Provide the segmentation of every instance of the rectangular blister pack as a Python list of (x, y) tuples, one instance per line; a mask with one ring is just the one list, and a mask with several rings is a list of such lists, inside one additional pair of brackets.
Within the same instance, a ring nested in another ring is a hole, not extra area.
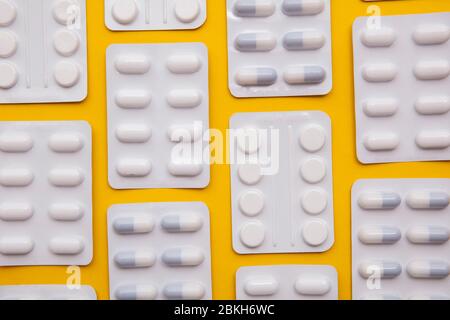
[(97, 300), (97, 296), (95, 290), (90, 286), (83, 285), (78, 288), (70, 288), (65, 285), (16, 285), (14, 286), (0, 286), (0, 300)]
[(0, 103), (35, 103), (78, 102), (84, 100), (87, 95), (86, 13), (85, 0), (44, 0), (40, 1), (28, 0), (0, 0)]
[(108, 214), (108, 240), (110, 299), (115, 300), (176, 300), (183, 299), (196, 300), (212, 298), (211, 277), (210, 229), (209, 209), (201, 202), (176, 202), (172, 203), (154, 203), (115, 205), (110, 208)]
[(313, 95), (324, 95), (330, 92), (332, 85), (330, 0), (227, 0), (228, 28), (228, 68), (229, 88), (233, 96), (240, 97), (306, 96)]
[(338, 278), (336, 269), (332, 266), (320, 265), (279, 265), (277, 266), (266, 266), (242, 267), (237, 271), (236, 278), (236, 299), (239, 300), (338, 300)]
[(360, 180), (355, 183), (352, 190), (352, 265), (353, 299), (433, 299), (450, 299), (450, 254), (450, 244), (449, 240), (450, 228), (450, 209), (449, 205), (450, 179), (373, 179), (371, 180)]
[(119, 31), (146, 30), (173, 30), (194, 29), (198, 28), (205, 23), (207, 15), (207, 0), (105, 0), (105, 17), (106, 25), (110, 30)]
[(315, 252), (322, 252), (328, 250), (334, 241), (331, 136), (331, 125), (329, 117), (324, 112), (315, 111), (295, 112), (237, 113), (230, 119), (230, 146), (233, 240), (233, 249), (240, 254)]
[(113, 45), (108, 48), (107, 57), (109, 182), (116, 189), (167, 188), (205, 188), (210, 182), (209, 154), (209, 138), (207, 134), (209, 127), (208, 56), (207, 48), (202, 43), (176, 43), (178, 44)]
[(371, 17), (361, 17), (355, 20), (353, 27), (354, 72), (357, 148), (357, 155), (360, 162), (368, 164), (373, 163), (450, 160), (450, 62), (449, 58), (450, 46), (450, 13), (434, 13), (429, 14)]
[(91, 261), (93, 252), (92, 245), (92, 204), (91, 129), (87, 122), (79, 121), (57, 121), (53, 122), (0, 122), (0, 266), (39, 265), (88, 265)]

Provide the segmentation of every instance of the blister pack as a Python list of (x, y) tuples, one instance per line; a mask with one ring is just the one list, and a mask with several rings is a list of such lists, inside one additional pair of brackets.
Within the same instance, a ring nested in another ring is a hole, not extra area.
[(209, 157), (204, 159), (204, 155), (208, 154), (209, 140), (206, 133), (209, 128), (208, 57), (207, 47), (200, 43), (179, 43), (175, 44), (131, 45), (113, 45), (108, 48), (107, 57), (109, 181), (110, 185), (116, 189), (160, 188), (204, 188), (209, 184), (210, 176)]
[(0, 300), (97, 300), (97, 296), (95, 290), (90, 286), (83, 285), (78, 288), (70, 288), (65, 285), (18, 285), (16, 286), (0, 286)]
[(92, 258), (92, 204), (91, 129), (88, 123), (81, 121), (57, 121), (53, 122), (0, 122), (0, 266), (37, 265), (88, 265)]
[(203, 25), (206, 20), (207, 15), (206, 8), (207, 10), (206, 0), (105, 0), (105, 19), (107, 27), (111, 30), (119, 31), (144, 30), (168, 30), (195, 29)]
[(84, 100), (87, 95), (87, 76), (85, 0), (44, 0), (40, 1), (28, 0), (0, 0), (0, 103), (29, 103), (78, 102)]
[(338, 300), (338, 279), (336, 270), (333, 266), (319, 265), (280, 265), (278, 266), (267, 266), (243, 267), (238, 270), (236, 276), (236, 299), (239, 300)]
[(193, 300), (212, 299), (211, 276), (210, 235), (209, 210), (203, 202), (177, 202), (175, 203), (157, 203), (114, 205), (109, 209), (108, 218), (109, 275), (110, 285), (110, 299), (117, 300), (146, 300), (163, 299), (176, 300), (186, 299)]
[(357, 136), (357, 153), (359, 161), (367, 163), (450, 160), (450, 62), (449, 58), (450, 46), (450, 13), (425, 14), (397, 16), (361, 17), (354, 22), (353, 29), (355, 100)]
[(450, 179), (374, 179), (372, 180), (360, 180), (355, 183), (352, 190), (352, 265), (353, 299), (450, 299), (450, 255), (450, 209), (449, 205)]
[(329, 93), (332, 87), (330, 0), (227, 0), (228, 28), (228, 68), (229, 88), (233, 96), (240, 97), (304, 96), (313, 95), (323, 95)]
[(230, 120), (231, 189), (232, 197), (233, 246), (235, 251), (241, 254), (311, 252), (322, 252), (328, 250), (334, 241), (331, 139), (331, 126), (329, 117), (324, 113), (316, 111), (297, 112), (237, 113)]

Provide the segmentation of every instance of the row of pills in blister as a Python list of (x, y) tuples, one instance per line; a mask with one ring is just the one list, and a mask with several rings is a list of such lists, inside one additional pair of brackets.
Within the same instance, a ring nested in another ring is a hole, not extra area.
[[(237, 0), (234, 5), (234, 11), (237, 16), (242, 17), (268, 17), (274, 14), (277, 6), (275, 0)], [(303, 16), (316, 15), (322, 12), (325, 6), (324, 0), (310, 0), (306, 1), (290, 0), (283, 0), (281, 7), (281, 11), (287, 16)]]

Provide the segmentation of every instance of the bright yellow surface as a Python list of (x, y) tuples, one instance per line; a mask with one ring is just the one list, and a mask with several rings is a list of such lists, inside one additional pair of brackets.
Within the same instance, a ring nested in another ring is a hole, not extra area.
[[(413, 0), (367, 3), (360, 0), (332, 0), (333, 82), (333, 91), (325, 97), (247, 99), (235, 99), (228, 92), (227, 81), (226, 0), (209, 0), (207, 23), (197, 31), (133, 32), (109, 32), (104, 25), (103, 0), (87, 0), (89, 84), (89, 96), (82, 104), (0, 106), (0, 120), (88, 120), (93, 128), (93, 154), (94, 244), (94, 259), (90, 266), (82, 268), (82, 283), (94, 286), (100, 299), (108, 299), (108, 272), (106, 218), (107, 209), (111, 204), (160, 201), (203, 201), (209, 206), (211, 214), (212, 268), (214, 299), (234, 299), (235, 271), (242, 266), (280, 264), (331, 264), (337, 268), (339, 275), (339, 295), (341, 299), (351, 299), (350, 189), (353, 182), (360, 178), (382, 178), (435, 177), (450, 178), (450, 162), (434, 163), (408, 163), (373, 165), (362, 165), (356, 161), (353, 95), (353, 79), (351, 33), (352, 22), (358, 16), (365, 15), (367, 7), (372, 4), (380, 5), (382, 15), (437, 12), (450, 10), (450, 0)], [(331, 116), (333, 128), (333, 158), (335, 226), (335, 244), (330, 251), (320, 254), (294, 254), (239, 256), (232, 251), (229, 168), (224, 165), (213, 166), (210, 186), (204, 190), (162, 190), (114, 191), (107, 184), (106, 86), (105, 75), (105, 49), (112, 43), (192, 42), (199, 41), (206, 43), (209, 48), (210, 62), (210, 113), (211, 127), (225, 130), (228, 125), (228, 120), (233, 113), (248, 111), (323, 110)], [(65, 267), (0, 267), (0, 284), (37, 284), (66, 283)]]

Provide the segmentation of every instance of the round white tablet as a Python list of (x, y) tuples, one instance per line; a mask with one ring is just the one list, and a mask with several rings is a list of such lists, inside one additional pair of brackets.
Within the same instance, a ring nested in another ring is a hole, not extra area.
[(259, 221), (254, 221), (252, 222), (248, 222), (243, 225), (240, 230), (240, 240), (246, 247), (253, 248), (259, 247), (264, 241), (265, 235), (265, 228), (263, 224)]
[(306, 212), (310, 214), (315, 215), (319, 214), (323, 212), (327, 206), (327, 200), (328, 194), (322, 189), (318, 188), (305, 192), (302, 197), (301, 201), (302, 207)]
[(264, 207), (264, 197), (263, 193), (258, 190), (250, 190), (245, 192), (240, 196), (239, 201), (239, 207), (242, 213), (248, 216), (256, 216), (261, 213)]
[(80, 45), (80, 40), (78, 35), (74, 32), (70, 30), (63, 29), (57, 32), (56, 32), (53, 40), (54, 47), (57, 52), (61, 55), (67, 57), (71, 56), (76, 53)]
[(303, 129), (300, 134), (300, 144), (306, 151), (311, 152), (316, 152), (322, 149), (325, 143), (326, 138), (326, 134), (324, 129), (321, 126), (313, 124), (315, 125), (310, 125)]
[(69, 23), (71, 22), (70, 19), (76, 12), (70, 8), (73, 6), (73, 2), (69, 0), (57, 0), (54, 5), (53, 8), (53, 16), (56, 21), (60, 24), (65, 26)]
[(318, 220), (312, 220), (305, 223), (302, 229), (302, 236), (305, 242), (311, 246), (319, 246), (327, 240), (328, 236), (328, 231), (327, 224), (325, 221), (317, 219)]
[(241, 181), (242, 182), (247, 185), (254, 185), (258, 183), (262, 178), (261, 169), (259, 165), (257, 164), (243, 164), (238, 167), (238, 175)]
[(118, 23), (123, 24), (129, 24), (133, 22), (137, 17), (139, 13), (139, 10), (135, 1), (136, 0), (117, 0), (114, 4), (112, 8), (112, 15), (113, 17)]
[(175, 15), (178, 20), (184, 23), (190, 23), (192, 22), (199, 16), (201, 8), (198, 0), (176, 0), (175, 5)]
[(244, 129), (238, 129), (237, 141), (239, 149), (243, 152), (247, 154), (252, 154), (256, 153), (259, 149), (260, 145), (259, 133), (258, 129), (254, 128), (246, 128)]
[(5, 89), (9, 89), (11, 88), (17, 83), (18, 79), (18, 74), (16, 69), (14, 65), (11, 64), (6, 62), (2, 62), (1, 64), (0, 62), (0, 88)]
[(12, 56), (16, 51), (17, 47), (17, 41), (16, 36), (12, 33), (8, 31), (0, 31), (0, 58), (8, 58)]
[(325, 163), (323, 159), (318, 157), (316, 158), (312, 158), (305, 160), (302, 164), (300, 169), (302, 178), (307, 182), (313, 184), (317, 183), (323, 180), (326, 174), (326, 167)]
[(6, 27), (8, 26), (15, 20), (17, 13), (16, 7), (9, 1), (7, 0), (0, 0), (0, 26), (2, 27)]
[(54, 69), (54, 77), (56, 82), (62, 87), (68, 88), (72, 87), (77, 84), (80, 78), (80, 70), (77, 64), (73, 62), (67, 61), (62, 61), (57, 63)]

